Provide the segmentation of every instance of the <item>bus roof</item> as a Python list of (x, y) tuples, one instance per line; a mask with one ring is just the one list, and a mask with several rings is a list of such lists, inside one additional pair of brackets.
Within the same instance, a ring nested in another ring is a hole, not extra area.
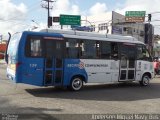
[(137, 43), (144, 44), (143, 42), (139, 41), (135, 38), (131, 36), (126, 36), (118, 35), (108, 34), (104, 35), (106, 34), (101, 34), (94, 32), (77, 31), (71, 30), (61, 30), (47, 29), (44, 29), (40, 30), (40, 32), (55, 33), (59, 33), (63, 35), (64, 37), (75, 38), (83, 38), (85, 39), (89, 38), (87, 39), (97, 40), (98, 37), (98, 40), (110, 41), (123, 42)]

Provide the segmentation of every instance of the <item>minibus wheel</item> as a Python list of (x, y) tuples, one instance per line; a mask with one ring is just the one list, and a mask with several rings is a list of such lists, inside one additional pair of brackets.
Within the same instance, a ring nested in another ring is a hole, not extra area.
[(71, 82), (70, 86), (71, 90), (76, 91), (80, 90), (82, 88), (83, 84), (83, 82), (81, 78), (79, 77), (74, 77)]
[(149, 85), (150, 79), (150, 77), (146, 74), (144, 75), (143, 76), (141, 81), (140, 82), (141, 87), (142, 86), (146, 86)]

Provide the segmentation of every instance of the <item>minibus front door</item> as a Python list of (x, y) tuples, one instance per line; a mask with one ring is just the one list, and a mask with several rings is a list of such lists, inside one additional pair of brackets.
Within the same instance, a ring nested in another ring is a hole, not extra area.
[(119, 81), (131, 81), (135, 80), (135, 68), (136, 62), (135, 64), (136, 59), (135, 61), (136, 49), (135, 44), (124, 43), (121, 45), (120, 56), (120, 74)]

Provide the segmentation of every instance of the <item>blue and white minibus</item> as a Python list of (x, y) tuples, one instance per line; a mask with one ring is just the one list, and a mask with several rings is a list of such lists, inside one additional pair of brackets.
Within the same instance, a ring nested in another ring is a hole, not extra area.
[(154, 73), (152, 58), (146, 48), (145, 44), (132, 37), (128, 36), (110, 35), (104, 35), (96, 33), (89, 32), (75, 31), (55, 30), (49, 29), (44, 29), (38, 32), (29, 31), (25, 31), (21, 33), (14, 34), (11, 38), (9, 44), (7, 52), (7, 64), (8, 62), (7, 71), (7, 76), (16, 83), (21, 83), (39, 86), (57, 86), (68, 87), (73, 90), (77, 91), (81, 89), (84, 83), (107, 83), (130, 82), (139, 82), (143, 86), (147, 86), (153, 77)]

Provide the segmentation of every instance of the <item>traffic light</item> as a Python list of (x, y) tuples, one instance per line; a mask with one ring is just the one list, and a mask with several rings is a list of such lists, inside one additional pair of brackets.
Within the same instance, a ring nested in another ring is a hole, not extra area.
[(52, 17), (48, 17), (48, 29), (51, 25), (52, 27)]
[(152, 15), (150, 14), (148, 14), (148, 20), (150, 23)]

